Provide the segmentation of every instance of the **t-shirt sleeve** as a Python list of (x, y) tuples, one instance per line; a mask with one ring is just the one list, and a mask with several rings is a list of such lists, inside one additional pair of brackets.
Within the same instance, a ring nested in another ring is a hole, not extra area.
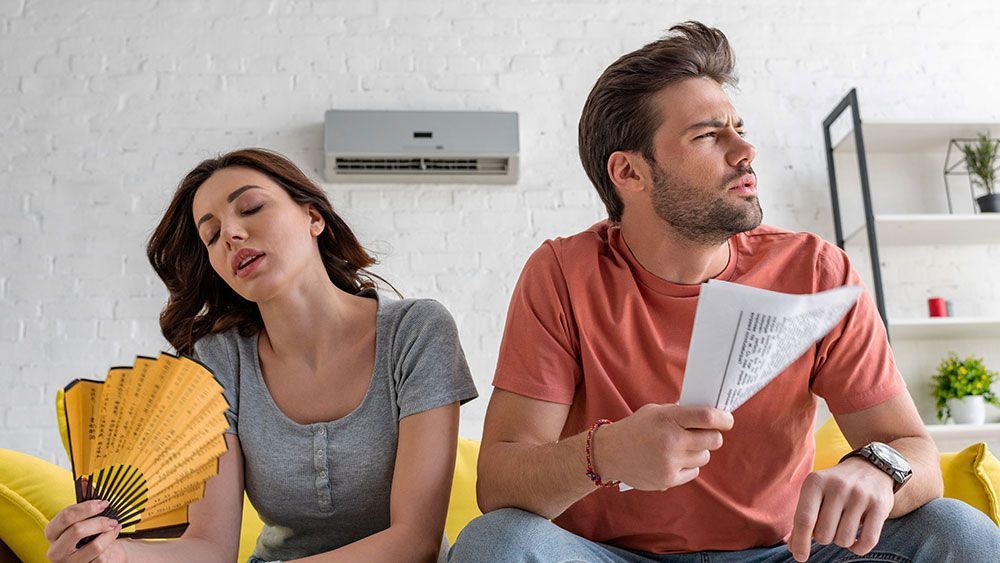
[[(814, 393), (824, 398), (832, 414), (842, 414), (863, 410), (881, 403), (905, 391), (906, 386), (897, 368), (884, 325), (869, 291), (864, 290), (853, 308), (849, 310), (844, 319), (820, 341), (811, 380), (811, 387)], [(824, 280), (822, 289), (845, 285), (863, 285), (860, 277), (851, 265), (846, 253), (832, 245), (827, 245), (817, 261), (819, 279)]]
[(415, 302), (408, 308), (399, 324), (394, 352), (397, 356), (395, 377), (400, 418), (457, 402), (463, 404), (478, 396), (460, 341), (456, 324), (448, 311), (438, 302), (426, 299)]
[(238, 415), (239, 378), (235, 368), (237, 362), (233, 360), (232, 355), (236, 351), (230, 349), (236, 344), (229, 342), (225, 334), (216, 333), (204, 336), (195, 343), (194, 347), (193, 358), (200, 362), (212, 372), (215, 378), (223, 388), (223, 394), (229, 406), (225, 414), (229, 427), (224, 433), (238, 435), (238, 429), (237, 425)]
[(514, 289), (507, 316), (493, 383), (495, 387), (536, 399), (563, 404), (572, 404), (576, 388), (582, 376), (578, 350), (578, 342), (567, 285), (553, 242), (547, 240), (528, 260)]

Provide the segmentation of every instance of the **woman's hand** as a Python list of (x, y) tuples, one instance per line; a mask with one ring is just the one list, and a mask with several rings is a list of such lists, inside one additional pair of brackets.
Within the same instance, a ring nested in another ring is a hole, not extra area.
[[(68, 506), (57, 514), (45, 528), (44, 535), (51, 544), (46, 556), (54, 563), (125, 563), (127, 559), (122, 542), (117, 540), (120, 529), (118, 522), (112, 519), (97, 516), (108, 506), (106, 501), (92, 500)], [(91, 542), (76, 548), (80, 541), (91, 536), (96, 536)]]

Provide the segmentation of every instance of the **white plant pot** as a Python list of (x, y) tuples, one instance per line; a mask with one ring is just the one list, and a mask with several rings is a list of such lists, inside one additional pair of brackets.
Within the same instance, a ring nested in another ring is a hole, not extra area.
[(963, 397), (959, 399), (947, 399), (946, 403), (951, 413), (952, 417), (957, 424), (983, 424), (985, 421), (985, 404), (983, 396), (979, 395)]

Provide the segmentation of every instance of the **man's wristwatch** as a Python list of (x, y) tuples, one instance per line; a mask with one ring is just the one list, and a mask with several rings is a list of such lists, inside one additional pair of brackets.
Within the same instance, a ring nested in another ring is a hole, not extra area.
[(881, 442), (872, 442), (867, 445), (851, 452), (841, 458), (840, 462), (852, 457), (862, 457), (890, 476), (893, 480), (893, 494), (900, 489), (912, 476), (912, 469), (906, 458), (895, 449)]

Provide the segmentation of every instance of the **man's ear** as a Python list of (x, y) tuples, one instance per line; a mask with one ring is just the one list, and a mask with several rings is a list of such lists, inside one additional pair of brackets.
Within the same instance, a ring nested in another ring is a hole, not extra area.
[(608, 157), (607, 172), (612, 182), (620, 192), (637, 193), (644, 190), (650, 178), (650, 168), (644, 157), (640, 153), (632, 151), (615, 151)]
[(323, 217), (312, 205), (308, 205), (307, 212), (310, 218), (310, 232), (312, 236), (319, 236), (325, 228), (325, 221)]

